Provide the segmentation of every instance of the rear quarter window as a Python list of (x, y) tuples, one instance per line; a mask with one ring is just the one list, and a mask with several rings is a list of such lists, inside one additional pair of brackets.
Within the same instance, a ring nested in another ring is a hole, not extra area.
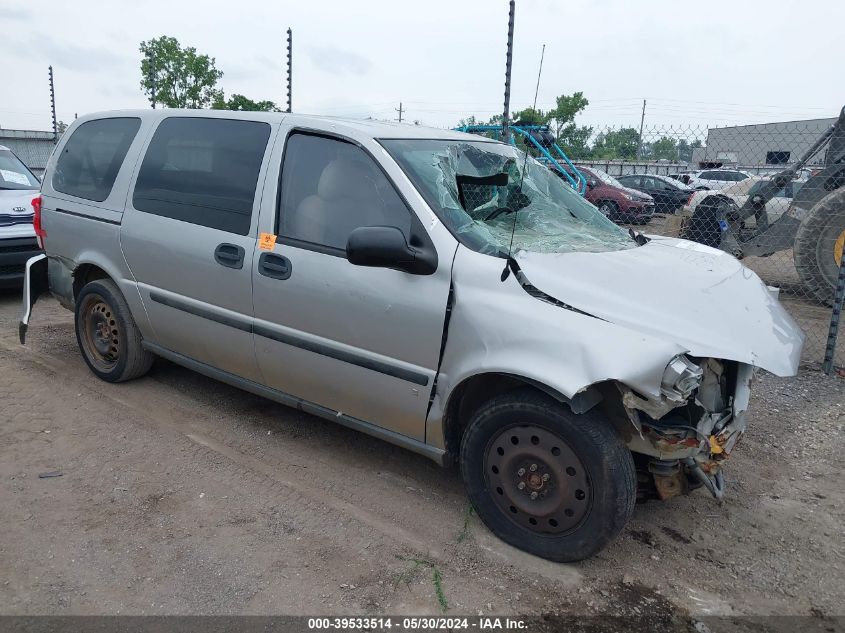
[(249, 233), (258, 177), (270, 133), (270, 125), (263, 122), (209, 118), (175, 117), (164, 120), (158, 127), (143, 159), (133, 194), (133, 206), (140, 211), (242, 235)]
[(76, 128), (64, 146), (57, 160), (51, 182), (54, 190), (63, 193), (91, 201), (102, 202), (109, 196), (118, 173), (130, 146), (136, 135), (141, 123), (140, 118), (109, 118), (85, 122)]

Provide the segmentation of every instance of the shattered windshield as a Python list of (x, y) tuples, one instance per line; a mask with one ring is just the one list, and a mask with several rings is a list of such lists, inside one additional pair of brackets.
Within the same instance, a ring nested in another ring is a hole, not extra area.
[(462, 243), (482, 253), (499, 256), (507, 255), (514, 221), (513, 249), (544, 253), (616, 251), (636, 247), (636, 243), (626, 231), (615, 225), (560, 178), (536, 161), (510, 145), (490, 142), (469, 142), (449, 140), (393, 139), (380, 141), (402, 168), (441, 220)]

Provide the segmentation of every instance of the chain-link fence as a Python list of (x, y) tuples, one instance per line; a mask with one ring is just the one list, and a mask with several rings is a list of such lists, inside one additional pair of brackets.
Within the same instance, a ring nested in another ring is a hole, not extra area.
[(556, 169), (559, 165), (571, 177), (574, 172), (562, 157), (565, 153), (586, 180), (585, 197), (618, 224), (646, 233), (685, 238), (731, 253), (762, 278), (805, 331), (806, 339), (803, 362), (816, 364), (832, 354), (835, 365), (845, 366), (845, 334), (840, 336), (835, 349), (827, 350), (833, 326), (839, 328), (835, 297), (845, 245), (845, 109), (841, 117), (804, 121), (728, 127), (650, 126), (641, 130), (629, 127), (547, 126), (516, 121), (512, 129), (517, 144)]
[[(649, 127), (640, 132), (632, 128), (596, 129), (581, 147), (569, 145), (570, 157), (588, 178), (586, 197), (619, 224), (633, 224), (646, 233), (677, 236), (721, 249), (737, 257), (779, 295), (780, 300), (802, 327), (807, 338), (803, 361), (820, 364), (825, 356), (845, 241), (845, 114), (840, 122), (838, 118), (730, 127)], [(834, 363), (845, 366), (845, 336), (841, 336), (834, 352)]]

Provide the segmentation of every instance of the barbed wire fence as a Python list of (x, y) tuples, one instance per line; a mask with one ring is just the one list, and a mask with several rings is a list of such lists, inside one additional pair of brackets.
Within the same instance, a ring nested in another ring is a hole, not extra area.
[[(647, 125), (641, 131), (631, 127), (570, 127), (554, 139), (589, 181), (585, 196), (618, 224), (631, 227), (648, 234), (681, 237), (720, 249), (735, 256), (758, 275), (803, 329), (806, 337), (803, 363), (845, 366), (845, 341), (837, 308), (837, 283), (842, 284), (843, 250), (845, 243), (845, 114), (836, 128), (837, 118), (729, 127)], [(832, 345), (833, 334), (838, 334), (836, 345)]]

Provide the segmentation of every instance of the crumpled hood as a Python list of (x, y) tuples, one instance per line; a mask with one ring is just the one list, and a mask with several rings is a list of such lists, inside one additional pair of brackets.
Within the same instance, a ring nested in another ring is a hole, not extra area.
[(756, 274), (722, 251), (688, 241), (654, 236), (645, 246), (613, 252), (544, 254), (520, 251), (516, 258), (527, 280), (539, 290), (575, 308), (613, 323), (679, 344), (695, 356), (720, 358), (755, 365), (780, 376), (794, 375), (797, 370), (804, 338), (799, 326), (771, 294)]

